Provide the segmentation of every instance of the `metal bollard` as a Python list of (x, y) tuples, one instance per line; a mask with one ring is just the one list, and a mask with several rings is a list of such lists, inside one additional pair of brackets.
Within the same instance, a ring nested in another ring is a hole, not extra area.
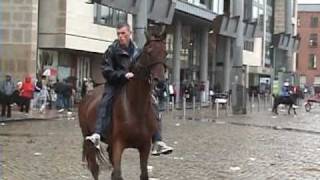
[(196, 108), (196, 100), (194, 95), (192, 99), (193, 103), (192, 101), (193, 112), (195, 112)]
[(251, 108), (253, 111), (254, 105), (254, 94), (252, 94), (251, 99)]
[(183, 96), (183, 120), (187, 119), (186, 118), (186, 98), (187, 97)]
[(260, 103), (261, 97), (260, 99), (260, 94), (258, 94), (258, 112), (260, 112)]
[(171, 100), (172, 104), (172, 111), (174, 111), (175, 107), (175, 100), (173, 95), (172, 98), (172, 102)]
[(219, 116), (219, 103), (217, 102), (215, 102), (216, 110), (216, 118), (220, 117)]
[(166, 100), (167, 100), (166, 105), (166, 112), (169, 112), (170, 110), (170, 97), (167, 97)]
[(264, 93), (263, 97), (264, 101), (264, 109), (266, 109), (266, 95)]

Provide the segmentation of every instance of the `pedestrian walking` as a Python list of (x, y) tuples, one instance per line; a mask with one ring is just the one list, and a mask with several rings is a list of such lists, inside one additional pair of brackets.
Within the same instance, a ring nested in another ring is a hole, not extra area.
[(21, 97), (22, 101), (22, 103), (20, 107), (20, 110), (21, 112), (26, 111), (24, 112), (29, 113), (30, 105), (31, 101), (33, 97), (34, 89), (34, 84), (33, 86), (32, 80), (30, 76), (27, 76), (22, 84), (22, 86), (20, 92)]
[(3, 95), (1, 104), (2, 106), (1, 116), (3, 117), (7, 116), (7, 118), (10, 118), (11, 116), (11, 104), (12, 102), (11, 97), (15, 90), (15, 83), (14, 83), (10, 74), (7, 74), (5, 79), (0, 88), (0, 90)]
[(46, 77), (44, 76), (42, 76), (41, 81), (42, 87), (39, 93), (38, 98), (39, 109), (40, 113), (44, 113), (46, 108), (47, 102), (47, 100), (49, 96), (48, 87), (46, 81)]

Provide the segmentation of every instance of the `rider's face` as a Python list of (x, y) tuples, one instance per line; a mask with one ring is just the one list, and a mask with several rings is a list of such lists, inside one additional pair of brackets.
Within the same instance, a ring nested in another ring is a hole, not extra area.
[(127, 26), (124, 26), (124, 27), (117, 29), (117, 33), (118, 39), (120, 43), (121, 46), (128, 46), (130, 41), (131, 32)]

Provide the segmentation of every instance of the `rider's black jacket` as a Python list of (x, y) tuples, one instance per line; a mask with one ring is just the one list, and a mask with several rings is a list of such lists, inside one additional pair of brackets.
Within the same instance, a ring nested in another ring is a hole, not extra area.
[(104, 56), (101, 68), (102, 68), (102, 73), (104, 77), (107, 81), (107, 84), (113, 86), (119, 86), (125, 83), (128, 80), (125, 78), (125, 74), (129, 71), (129, 66), (133, 63), (135, 63), (138, 57), (141, 52), (134, 43), (134, 42), (130, 41), (129, 46), (129, 47), (125, 49), (121, 47), (118, 40), (115, 40), (108, 48), (104, 54)]

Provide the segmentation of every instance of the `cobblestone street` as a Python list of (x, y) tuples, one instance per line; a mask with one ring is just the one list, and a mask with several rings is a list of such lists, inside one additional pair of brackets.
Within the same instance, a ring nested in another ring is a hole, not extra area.
[[(198, 180), (233, 179), (318, 179), (320, 175), (320, 147), (319, 138), (320, 133), (319, 110), (313, 109), (311, 113), (305, 113), (303, 109), (299, 109), (298, 116), (290, 116), (283, 112), (277, 117), (272, 116), (270, 112), (264, 112), (249, 114), (245, 116), (230, 116), (217, 119), (206, 110), (196, 115), (197, 119), (188, 118), (184, 120), (179, 118), (182, 111), (166, 113), (164, 123), (163, 133), (167, 144), (174, 146), (175, 150), (171, 155), (150, 158), (149, 165), (153, 167), (151, 174), (152, 178), (163, 180)], [(1, 161), (0, 179), (7, 180), (71, 180), (92, 179), (88, 170), (83, 167), (81, 160), (81, 135), (77, 120), (68, 120), (63, 118), (52, 120), (42, 121), (26, 121), (6, 123), (2, 123), (0, 127), (0, 155)], [(123, 175), (125, 179), (137, 180), (139, 176), (139, 163), (138, 153), (134, 150), (126, 150), (123, 159)], [(110, 171), (104, 170), (101, 175), (100, 179), (110, 179)], [(187, 115), (192, 114), (188, 111)]]

